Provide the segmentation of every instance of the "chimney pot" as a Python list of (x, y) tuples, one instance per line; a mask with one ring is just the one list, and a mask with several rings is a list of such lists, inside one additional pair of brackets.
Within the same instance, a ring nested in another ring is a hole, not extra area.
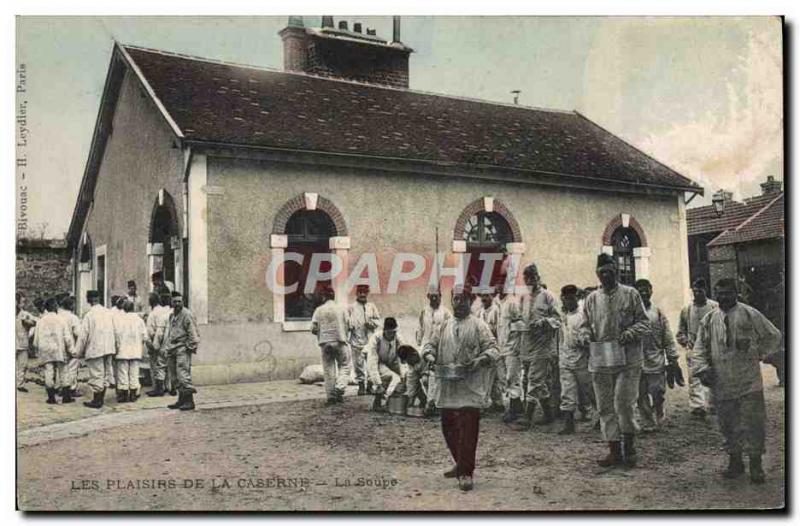
[(339, 21), (338, 28), (341, 30), (348, 30), (348, 25), (347, 21)]
[(333, 28), (334, 26), (333, 16), (322, 16), (322, 27), (325, 28)]
[(363, 32), (362, 31), (362, 24), (360, 23), (354, 23), (353, 27), (353, 31), (359, 33)]
[(401, 42), (400, 37), (400, 17), (398, 16), (393, 16), (393, 42), (399, 43)]

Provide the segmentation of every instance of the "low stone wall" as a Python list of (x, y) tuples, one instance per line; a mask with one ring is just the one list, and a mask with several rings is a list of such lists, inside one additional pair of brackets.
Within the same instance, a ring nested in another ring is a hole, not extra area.
[(17, 244), (16, 251), (16, 290), (21, 291), (26, 297), (28, 301), (28, 308), (32, 308), (32, 302), (37, 298), (41, 298), (61, 292), (71, 291), (71, 279), (69, 262), (70, 258), (64, 240), (30, 240), (20, 239)]

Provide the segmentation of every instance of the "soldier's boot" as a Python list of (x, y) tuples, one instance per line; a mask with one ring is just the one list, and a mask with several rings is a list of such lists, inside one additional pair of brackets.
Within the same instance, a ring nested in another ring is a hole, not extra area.
[(72, 397), (72, 393), (70, 388), (65, 387), (61, 389), (62, 403), (66, 404), (67, 403), (72, 403), (75, 401)]
[(734, 453), (729, 455), (729, 460), (727, 468), (722, 472), (722, 477), (729, 479), (733, 479), (737, 478), (742, 475), (745, 471), (745, 467), (743, 461), (741, 453)]
[(509, 401), (509, 406), (503, 417), (503, 423), (509, 424), (517, 421), (522, 410), (522, 401), (518, 398), (511, 398)]
[(359, 382), (358, 385), (358, 389), (357, 396), (362, 396), (366, 395), (366, 391), (365, 384), (364, 382)]
[(371, 409), (374, 411), (378, 412), (382, 411), (382, 395), (375, 395), (373, 401)]
[(129, 390), (118, 390), (118, 401), (121, 403), (128, 403), (130, 400)]
[(564, 412), (564, 423), (562, 429), (557, 434), (562, 435), (575, 434), (574, 412)]
[(458, 470), (457, 466), (454, 466), (454, 467), (447, 471), (442, 474), (446, 478), (456, 478), (458, 475)]
[(626, 467), (635, 467), (637, 462), (637, 454), (635, 448), (635, 433), (625, 433), (623, 436), (623, 455), (624, 463)]
[(366, 387), (366, 392), (365, 390), (366, 395), (370, 395), (374, 394), (373, 389), (373, 385), (371, 381), (368, 381)]
[(608, 441), (609, 449), (609, 454), (601, 460), (597, 461), (599, 466), (604, 467), (611, 467), (617, 465), (621, 465), (623, 461), (622, 445), (620, 441)]
[(56, 388), (46, 388), (47, 395), (48, 397), (46, 401), (47, 404), (57, 404), (57, 401), (55, 397), (56, 392)]
[(533, 416), (537, 407), (534, 401), (528, 401), (524, 416), (514, 424), (514, 429), (520, 431), (525, 431), (530, 430), (533, 426), (534, 420)]
[(761, 484), (765, 482), (765, 473), (762, 466), (762, 459), (761, 455), (750, 455), (749, 460), (749, 464), (750, 478), (751, 482), (757, 484)]
[(166, 394), (164, 388), (164, 380), (155, 380), (155, 385), (153, 390), (147, 392), (146, 394), (151, 397), (162, 397)]
[(71, 397), (74, 399), (80, 398), (82, 395), (78, 390), (77, 388), (71, 388), (70, 391)]
[(133, 390), (129, 390), (129, 402), (136, 402), (139, 398), (139, 389), (131, 389)]
[(552, 423), (554, 420), (554, 412), (550, 402), (549, 398), (540, 400), (542, 411), (539, 417), (534, 420), (533, 424), (538, 425), (542, 425)]
[(91, 408), (99, 408), (103, 407), (104, 401), (105, 389), (101, 390), (103, 391), (93, 392), (93, 399), (88, 402), (83, 402), (83, 406)]
[(183, 390), (180, 390), (178, 394), (178, 398), (173, 404), (169, 404), (167, 407), (170, 409), (178, 409), (182, 406), (185, 401), (186, 395)]
[(119, 403), (123, 402), (122, 401), (122, 396), (123, 390), (121, 389), (116, 389), (116, 401)]
[(654, 406), (657, 425), (659, 426), (664, 418), (664, 401), (657, 401)]
[(178, 408), (182, 411), (193, 410), (195, 409), (195, 405), (193, 396), (194, 392), (190, 390), (186, 390), (185, 398), (183, 404)]

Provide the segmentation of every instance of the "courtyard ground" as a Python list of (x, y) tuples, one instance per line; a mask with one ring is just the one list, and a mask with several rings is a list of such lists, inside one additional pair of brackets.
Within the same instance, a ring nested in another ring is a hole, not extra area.
[(136, 404), (110, 404), (98, 413), (78, 405), (46, 406), (40, 387), (18, 397), (18, 506), (23, 510), (370, 510), (657, 510), (781, 508), (784, 504), (784, 390), (777, 387), (773, 368), (764, 368), (768, 426), (765, 485), (755, 486), (745, 477), (735, 481), (722, 480), (718, 474), (726, 460), (714, 418), (702, 423), (689, 416), (686, 388), (668, 392), (668, 419), (661, 433), (639, 437), (640, 463), (633, 469), (600, 469), (594, 461), (607, 451), (598, 433), (581, 424), (576, 436), (558, 436), (558, 423), (527, 432), (512, 431), (493, 414), (482, 418), (474, 492), (459, 492), (454, 481), (441, 477), (452, 466), (436, 420), (404, 418), (367, 411), (371, 398), (348, 396), (343, 406), (324, 407), (321, 386), (281, 382), (204, 387), (198, 396), (198, 410), (191, 412), (170, 411), (163, 406), (173, 398), (147, 399)]

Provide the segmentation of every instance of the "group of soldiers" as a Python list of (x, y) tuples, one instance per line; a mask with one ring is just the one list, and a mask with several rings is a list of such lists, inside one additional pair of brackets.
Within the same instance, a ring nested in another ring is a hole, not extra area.
[(145, 311), (134, 280), (128, 281), (128, 294), (112, 295), (110, 307), (102, 306), (97, 289), (86, 292), (88, 307), (81, 320), (75, 313), (75, 298), (65, 293), (35, 301), (36, 315), (24, 310), (25, 297), (20, 293), (16, 293), (16, 343), (17, 389), (25, 393), (26, 371), (29, 357), (35, 356), (42, 367), (48, 404), (58, 404), (56, 396), (60, 395), (62, 404), (73, 403), (81, 394), (78, 390), (78, 371), (82, 361), (88, 372), (87, 383), (93, 400), (84, 402), (84, 406), (97, 409), (103, 407), (107, 389), (114, 389), (118, 403), (136, 402), (140, 396), (140, 365), (147, 358), (155, 388), (147, 395), (157, 397), (167, 394), (178, 395), (177, 401), (167, 407), (172, 409), (191, 410), (195, 408), (194, 399), (195, 390), (191, 380), (191, 357), (197, 350), (199, 338), (195, 320), (190, 311), (184, 307), (182, 295), (168, 286), (159, 271), (152, 275), (153, 289), (148, 298), (149, 310)]
[(321, 349), (328, 404), (342, 404), (345, 387), (355, 380), (359, 395), (374, 394), (373, 410), (381, 410), (392, 396), (406, 395), (410, 404), (418, 403), (429, 414), (440, 413), (444, 438), (456, 464), (444, 477), (457, 478), (461, 490), (472, 490), (480, 413), (502, 413), (503, 421), (517, 430), (529, 430), (562, 418), (561, 434), (575, 433), (575, 420), (594, 421), (608, 445), (608, 454), (597, 462), (605, 468), (637, 465), (636, 433), (658, 431), (665, 416), (664, 405), (667, 388), (685, 385), (674, 340), (686, 349), (691, 414), (704, 420), (708, 411), (716, 412), (730, 462), (722, 475), (732, 479), (744, 473), (743, 453), (748, 455), (751, 482), (762, 483), (765, 479), (761, 459), (764, 449), (766, 421), (760, 363), (780, 352), (781, 334), (759, 311), (738, 301), (736, 280), (722, 278), (714, 286), (715, 301), (707, 298), (704, 279), (692, 283), (693, 301), (682, 309), (675, 338), (664, 312), (652, 302), (653, 285), (643, 278), (632, 287), (619, 283), (614, 257), (600, 253), (595, 271), (601, 286), (588, 290), (570, 284), (561, 288), (560, 301), (543, 285), (535, 263), (524, 268), (525, 293), (507, 294), (503, 286), (475, 295), (470, 283), (454, 286), (451, 299), (452, 311), (442, 306), (440, 290), (428, 291), (428, 304), (420, 313), (415, 346), (403, 340), (395, 318), (386, 317), (381, 328), (379, 310), (368, 299), (368, 286), (358, 286), (354, 305), (337, 305), (332, 287), (322, 290), (324, 302), (313, 312), (312, 328)]

